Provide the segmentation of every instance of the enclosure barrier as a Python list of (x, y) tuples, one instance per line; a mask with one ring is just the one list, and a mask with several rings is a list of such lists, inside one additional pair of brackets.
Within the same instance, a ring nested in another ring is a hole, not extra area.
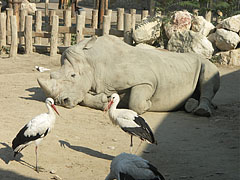
[[(98, 24), (98, 12), (96, 9), (92, 10), (91, 24), (86, 24), (86, 11), (80, 11), (75, 17), (71, 17), (71, 10), (63, 10), (63, 19), (61, 19), (56, 14), (56, 10), (50, 10), (49, 12), (37, 10), (34, 16), (28, 15), (26, 11), (21, 11), (18, 18), (14, 14), (13, 9), (9, 8), (4, 12), (2, 12), (0, 18), (0, 28), (1, 26), (0, 43), (0, 47), (10, 46), (10, 57), (15, 57), (20, 47), (24, 49), (24, 54), (30, 54), (38, 49), (46, 49), (50, 51), (50, 56), (55, 56), (59, 52), (64, 50), (71, 45), (71, 40), (74, 36), (77, 43), (87, 37), (95, 35), (100, 36), (109, 34), (124, 38), (125, 42), (132, 44), (131, 31), (135, 28), (136, 20), (136, 9), (131, 9), (129, 13), (125, 13), (123, 8), (117, 8), (117, 19), (116, 26), (113, 26), (112, 19), (112, 10), (107, 10), (103, 18), (102, 28), (97, 28)], [(142, 18), (148, 16), (148, 11), (144, 10), (142, 12)], [(60, 43), (60, 38), (63, 37), (63, 43)], [(44, 12), (45, 17), (41, 14)], [(19, 18), (19, 25), (17, 19)]]

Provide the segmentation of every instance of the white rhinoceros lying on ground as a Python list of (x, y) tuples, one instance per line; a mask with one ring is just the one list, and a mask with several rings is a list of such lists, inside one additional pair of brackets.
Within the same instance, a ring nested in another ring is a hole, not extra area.
[(53, 97), (58, 104), (68, 108), (72, 108), (78, 104), (84, 105), (102, 110), (107, 104), (107, 97), (116, 91), (121, 97), (121, 106), (126, 106), (140, 114), (149, 111), (171, 111), (180, 108), (186, 103), (188, 99), (194, 95), (199, 99), (199, 104), (196, 105), (194, 112), (199, 115), (208, 116), (212, 113), (210, 109), (212, 99), (219, 88), (219, 73), (214, 64), (196, 54), (186, 54), (148, 49), (143, 49), (131, 46), (125, 43), (117, 37), (113, 36), (102, 36), (84, 40), (77, 44), (68, 48), (63, 54), (61, 58), (61, 68), (56, 72), (52, 72), (49, 80), (39, 79), (37, 80), (47, 96)]

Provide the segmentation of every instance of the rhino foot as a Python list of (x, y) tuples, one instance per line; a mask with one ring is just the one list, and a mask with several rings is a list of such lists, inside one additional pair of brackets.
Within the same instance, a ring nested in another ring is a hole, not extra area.
[(192, 112), (198, 107), (199, 101), (193, 98), (189, 98), (185, 104), (184, 109), (185, 107), (186, 112), (191, 113)]
[(203, 105), (198, 106), (194, 111), (194, 114), (201, 116), (208, 117), (210, 117), (212, 113), (210, 108), (209, 107), (205, 105), (206, 106)]

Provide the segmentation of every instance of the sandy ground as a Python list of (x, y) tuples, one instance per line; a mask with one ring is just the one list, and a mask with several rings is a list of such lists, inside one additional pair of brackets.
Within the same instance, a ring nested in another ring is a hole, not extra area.
[[(130, 137), (117, 127), (112, 125), (107, 115), (102, 112), (102, 111), (79, 106), (72, 109), (68, 109), (58, 106), (56, 106), (62, 117), (58, 117), (54, 129), (41, 144), (39, 150), (39, 165), (44, 168), (44, 172), (38, 173), (33, 170), (35, 162), (34, 144), (25, 149), (14, 160), (11, 146), (11, 142), (19, 130), (33, 117), (41, 113), (46, 112), (46, 108), (44, 104), (45, 97), (36, 80), (39, 77), (49, 77), (49, 72), (41, 73), (33, 69), (35, 65), (43, 66), (49, 68), (53, 71), (59, 68), (60, 64), (60, 56), (52, 58), (46, 55), (36, 54), (31, 55), (18, 55), (17, 59), (5, 58), (0, 58), (0, 82), (1, 86), (0, 95), (0, 125), (1, 129), (0, 134), (0, 179), (50, 179), (57, 175), (63, 179), (72, 180), (78, 179), (87, 180), (100, 180), (104, 179), (108, 172), (111, 161), (115, 156), (123, 152), (129, 152)], [(156, 137), (158, 142), (157, 146), (143, 143), (136, 154), (143, 157), (148, 160), (158, 168), (165, 176), (169, 180), (239, 180), (239, 120), (240, 98), (239, 94), (240, 90), (240, 69), (235, 67), (219, 67), (221, 74), (221, 88), (213, 101), (218, 105), (218, 109), (214, 112), (214, 116), (209, 118), (194, 116), (181, 111), (168, 113), (158, 113), (148, 112), (143, 115), (152, 128)], [(140, 141), (136, 137), (134, 140), (134, 152)], [(50, 173), (51, 170), (55, 171), (55, 175)]]

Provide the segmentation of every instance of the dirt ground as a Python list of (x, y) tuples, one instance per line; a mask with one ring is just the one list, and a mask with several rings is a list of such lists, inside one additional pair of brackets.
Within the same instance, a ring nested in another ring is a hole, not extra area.
[[(63, 179), (70, 180), (80, 179), (83, 180), (103, 180), (109, 171), (109, 167), (112, 159), (117, 155), (123, 152), (129, 152), (130, 137), (119, 128), (112, 125), (107, 115), (102, 112), (102, 111), (79, 106), (72, 109), (68, 109), (58, 106), (56, 106), (62, 117), (57, 117), (54, 129), (41, 144), (39, 150), (39, 165), (44, 168), (44, 172), (38, 173), (33, 170), (35, 162), (34, 144), (24, 149), (14, 160), (11, 146), (11, 142), (21, 128), (33, 117), (41, 113), (46, 112), (46, 108), (44, 104), (45, 97), (36, 80), (37, 78), (42, 77), (49, 78), (49, 72), (41, 73), (33, 69), (35, 65), (46, 67), (51, 69), (51, 71), (57, 70), (60, 66), (60, 55), (52, 58), (46, 55), (36, 54), (30, 55), (20, 55), (15, 59), (1, 57), (0, 62), (0, 107), (1, 111), (0, 116), (0, 180), (19, 179), (50, 179), (57, 175)], [(167, 180), (239, 180), (239, 146), (240, 72), (240, 68), (232, 67), (219, 67), (221, 74), (221, 87), (214, 100), (218, 107), (213, 116), (209, 118), (194, 116), (181, 111), (177, 112), (165, 113), (149, 112), (142, 115), (152, 128), (158, 142), (157, 146), (143, 143), (136, 154), (148, 160), (158, 168), (165, 176)], [(136, 150), (140, 139), (134, 138), (134, 151)], [(50, 171), (56, 172), (52, 175)]]

